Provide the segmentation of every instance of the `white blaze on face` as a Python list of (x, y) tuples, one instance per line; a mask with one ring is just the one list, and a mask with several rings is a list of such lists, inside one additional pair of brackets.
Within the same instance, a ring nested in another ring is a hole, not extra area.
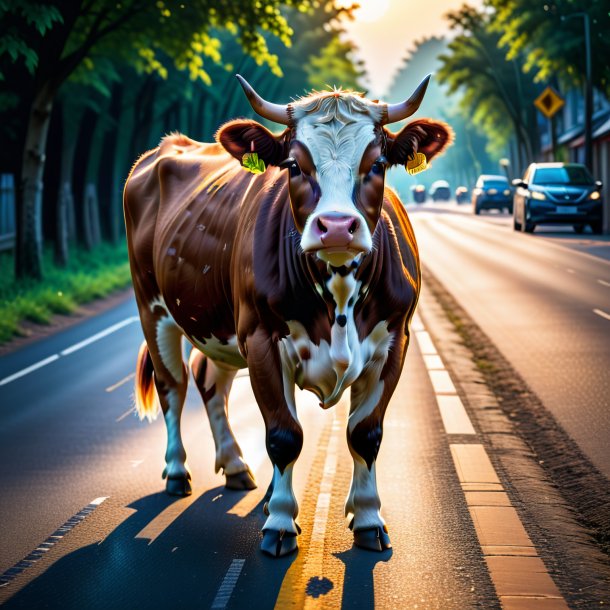
[(321, 196), (314, 213), (310, 215), (304, 228), (301, 243), (304, 251), (319, 241), (312, 231), (311, 226), (321, 214), (332, 214), (353, 216), (359, 219), (361, 229), (355, 237), (367, 251), (372, 247), (372, 238), (365, 219), (354, 204), (352, 197), (362, 158), (367, 147), (375, 138), (374, 125), (380, 121), (382, 110), (357, 95), (343, 93), (305, 99), (293, 105), (293, 117), (296, 122), (296, 138), (308, 148), (316, 168), (315, 178), (320, 186)]

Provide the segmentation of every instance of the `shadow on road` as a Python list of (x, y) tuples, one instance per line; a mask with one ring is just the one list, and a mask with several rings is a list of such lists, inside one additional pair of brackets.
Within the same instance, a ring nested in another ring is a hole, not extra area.
[(373, 573), (376, 565), (380, 562), (388, 562), (392, 556), (392, 549), (387, 550), (381, 553), (367, 552), (354, 547), (341, 553), (337, 553), (336, 557), (342, 561), (346, 567), (344, 578), (342, 602), (342, 610), (353, 609), (369, 609), (375, 607), (374, 577)]
[[(163, 493), (146, 496), (129, 506), (137, 511), (122, 523), (100, 543), (87, 546), (60, 559), (45, 572), (7, 601), (5, 608), (85, 608), (89, 610), (100, 608), (175, 608), (185, 606), (210, 607), (233, 559), (245, 558), (254, 553), (260, 555), (257, 544), (264, 518), (260, 504), (244, 518), (226, 513), (244, 496), (246, 492), (231, 492), (221, 486), (205, 493), (192, 504), (151, 543), (145, 539), (135, 538), (138, 533), (176, 500)], [(270, 603), (276, 599), (285, 573), (292, 561), (282, 561), (275, 564), (276, 569), (265, 583)], [(257, 599), (255, 607), (268, 607)]]

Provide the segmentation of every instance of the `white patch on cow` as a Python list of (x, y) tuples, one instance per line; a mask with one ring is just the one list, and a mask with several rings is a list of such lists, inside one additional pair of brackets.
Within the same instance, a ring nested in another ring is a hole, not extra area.
[(385, 522), (380, 513), (381, 504), (377, 490), (375, 462), (369, 470), (365, 462), (359, 459), (354, 459), (354, 466), (351, 484), (345, 506), (345, 514), (348, 518), (353, 516), (353, 530), (377, 527), (383, 527)]
[(225, 475), (229, 475), (247, 471), (248, 467), (242, 458), (242, 453), (229, 424), (227, 414), (229, 392), (238, 369), (231, 367), (220, 366), (208, 358), (204, 383), (205, 388), (209, 389), (215, 386), (215, 393), (205, 404), (215, 444), (215, 471), (218, 472), (222, 468)]
[(321, 197), (316, 207), (316, 213), (309, 216), (300, 241), (304, 251), (318, 243), (318, 238), (314, 236), (311, 227), (315, 217), (322, 213), (345, 214), (359, 218), (361, 228), (359, 240), (364, 249), (369, 250), (372, 246), (372, 239), (364, 218), (352, 201), (352, 194), (362, 158), (367, 147), (375, 138), (374, 127), (381, 117), (381, 109), (356, 95), (346, 93), (338, 95), (325, 95), (307, 99), (293, 104), (293, 114), (296, 124), (296, 139), (304, 143), (310, 152), (316, 168), (316, 178), (321, 190)]
[(183, 378), (183, 366), (181, 338), (185, 333), (170, 314), (163, 298), (160, 296), (152, 300), (149, 305), (150, 311), (154, 313), (156, 308), (161, 308), (164, 312), (158, 319), (156, 325), (156, 346), (163, 364), (167, 370), (177, 382), (181, 382)]
[(190, 473), (186, 461), (186, 454), (181, 436), (180, 421), (183, 404), (176, 389), (169, 389), (167, 396), (168, 410), (164, 413), (167, 435), (167, 448), (165, 456), (166, 465), (163, 476), (170, 478), (179, 478), (185, 476), (190, 477)]
[[(354, 321), (353, 304), (344, 306), (343, 311), (347, 318), (345, 327), (341, 328), (336, 322), (331, 330), (331, 343), (321, 340), (318, 346), (311, 340), (305, 327), (299, 321), (288, 321), (289, 335), (279, 342), (280, 355), (284, 371), (289, 373), (284, 378), (285, 387), (288, 379), (293, 379), (301, 389), (308, 389), (318, 396), (324, 408), (329, 408), (338, 402), (344, 390), (357, 380), (365, 369), (378, 379), (388, 354), (392, 340), (385, 321), (379, 322), (368, 337), (361, 342), (358, 337), (358, 332)], [(371, 392), (376, 390), (378, 384), (371, 387)], [(356, 282), (353, 290), (358, 290)], [(309, 357), (303, 358), (306, 353)]]
[(292, 486), (293, 463), (287, 465), (282, 474), (276, 465), (274, 468), (273, 483), (273, 491), (268, 504), (269, 515), (262, 529), (272, 529), (278, 531), (285, 530), (294, 534), (298, 533), (297, 527), (294, 519), (298, 512), (298, 504)]
[(193, 337), (188, 336), (189, 341), (204, 354), (213, 360), (217, 361), (238, 369), (246, 368), (247, 364), (240, 351), (237, 343), (237, 339), (235, 335), (230, 337), (225, 344), (212, 334), (211, 338), (206, 338), (205, 343)]

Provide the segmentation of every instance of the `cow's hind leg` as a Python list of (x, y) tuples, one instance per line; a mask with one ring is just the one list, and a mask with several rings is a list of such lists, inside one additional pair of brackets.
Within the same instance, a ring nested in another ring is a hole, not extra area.
[(136, 405), (141, 418), (146, 417), (152, 419), (157, 411), (147, 407), (138, 400), (139, 388), (145, 387), (144, 378), (147, 372), (152, 375), (166, 426), (167, 436), (167, 447), (165, 457), (166, 464), (162, 475), (166, 482), (166, 491), (172, 495), (184, 496), (191, 494), (190, 472), (186, 463), (186, 454), (181, 435), (181, 415), (188, 383), (188, 372), (182, 358), (181, 331), (164, 307), (155, 304), (153, 311), (147, 311), (145, 307), (140, 308), (141, 319), (147, 346), (142, 348), (138, 363), (138, 374), (136, 378)]
[(234, 436), (228, 420), (228, 399), (232, 383), (238, 370), (225, 364), (213, 361), (198, 350), (193, 348), (189, 362), (195, 382), (203, 399), (210, 423), (216, 449), (215, 468), (217, 473), (222, 467), (226, 480), (226, 487), (230, 489), (247, 490), (256, 488), (256, 483), (253, 475), (248, 466), (243, 459), (241, 450)]

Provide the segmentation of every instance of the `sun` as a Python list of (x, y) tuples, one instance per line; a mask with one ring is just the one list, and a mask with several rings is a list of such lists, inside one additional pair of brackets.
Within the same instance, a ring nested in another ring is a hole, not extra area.
[(360, 7), (354, 11), (354, 16), (357, 21), (371, 23), (377, 21), (382, 18), (389, 8), (389, 0), (355, 0), (356, 3), (360, 5)]

